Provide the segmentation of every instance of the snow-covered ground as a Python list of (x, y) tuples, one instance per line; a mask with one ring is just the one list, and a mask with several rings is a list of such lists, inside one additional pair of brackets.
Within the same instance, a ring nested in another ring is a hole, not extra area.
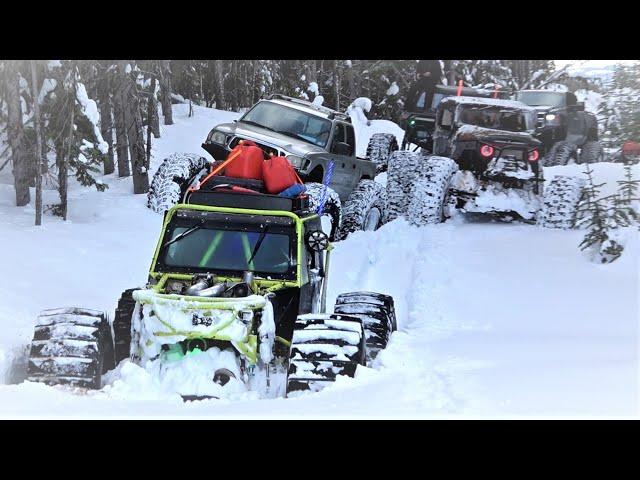
[[(610, 265), (593, 264), (576, 248), (584, 232), (548, 230), (529, 225), (466, 220), (459, 217), (445, 224), (416, 228), (399, 219), (374, 232), (358, 232), (337, 245), (333, 255), (328, 304), (342, 291), (366, 289), (392, 294), (396, 301), (399, 328), (373, 368), (360, 368), (355, 379), (342, 378), (324, 391), (288, 399), (260, 399), (245, 393), (234, 398), (185, 403), (177, 396), (159, 395), (144, 371), (127, 361), (109, 376), (109, 385), (101, 391), (80, 395), (38, 384), (23, 383), (25, 354), (37, 313), (43, 308), (77, 305), (113, 311), (122, 290), (144, 283), (162, 218), (145, 208), (145, 195), (133, 196), (131, 178), (103, 177), (109, 188), (105, 193), (72, 185), (68, 222), (46, 215), (42, 227), (33, 227), (33, 207), (15, 208), (10, 176), (7, 171), (0, 173), (0, 266), (2, 274), (0, 293), (0, 417), (188, 417), (353, 418), (370, 417), (633, 416), (638, 415), (638, 297), (638, 232), (628, 230), (626, 248), (622, 258)], [(175, 125), (163, 127), (162, 138), (155, 142), (152, 173), (160, 160), (173, 151), (200, 151), (200, 143), (214, 124), (237, 118), (237, 114), (195, 107), (195, 117), (187, 118), (185, 105), (175, 105)], [(621, 164), (594, 164), (596, 182), (607, 182), (603, 193), (613, 191), (622, 175)], [(358, 142), (365, 145), (372, 131), (384, 131), (387, 126), (374, 121), (369, 126), (358, 125)], [(581, 171), (579, 165), (546, 169), (547, 176)], [(55, 192), (45, 192), (45, 203), (55, 201)]]

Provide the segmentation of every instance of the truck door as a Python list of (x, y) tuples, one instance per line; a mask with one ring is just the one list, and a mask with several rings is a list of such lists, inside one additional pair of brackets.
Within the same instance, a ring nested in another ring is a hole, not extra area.
[(450, 139), (453, 132), (455, 107), (457, 106), (454, 102), (442, 105), (438, 110), (436, 118), (436, 126), (434, 134), (434, 154), (439, 155), (446, 156), (450, 155)]
[(347, 135), (347, 128), (350, 125), (340, 122), (336, 122), (334, 126), (334, 132), (329, 150), (335, 162), (332, 180), (330, 185), (339, 195), (341, 199), (345, 198), (350, 193), (353, 180), (352, 179), (355, 175), (354, 166), (355, 168), (355, 135)]

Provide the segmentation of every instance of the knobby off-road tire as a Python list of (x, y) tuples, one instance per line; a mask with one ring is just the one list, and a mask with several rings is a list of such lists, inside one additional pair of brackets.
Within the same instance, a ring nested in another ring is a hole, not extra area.
[(93, 389), (101, 389), (102, 375), (115, 367), (113, 338), (111, 327), (104, 312), (79, 308), (58, 309), (45, 310), (38, 316), (30, 351), (27, 370), (27, 380), (52, 385), (68, 385)]
[[(329, 234), (329, 240), (333, 242), (336, 238), (340, 228), (342, 219), (342, 205), (338, 194), (330, 187), (326, 187), (326, 193), (325, 202), (323, 210), (323, 216), (328, 216), (331, 220), (331, 231)], [(311, 211), (315, 212), (318, 208), (322, 200), (323, 192), (325, 187), (322, 183), (310, 182), (305, 184), (306, 192), (309, 198), (309, 203)]]
[(353, 377), (358, 365), (366, 365), (366, 355), (365, 336), (362, 323), (358, 317), (339, 314), (307, 314), (298, 316), (295, 323), (290, 352), (290, 357), (286, 391), (288, 396), (291, 392), (304, 390), (319, 391), (334, 381), (338, 375)]
[(600, 142), (596, 141), (587, 141), (582, 147), (578, 159), (578, 163), (582, 164), (585, 163), (592, 163), (603, 162), (605, 158), (604, 150)]
[(388, 133), (374, 133), (370, 138), (367, 148), (366, 155), (369, 160), (376, 164), (378, 173), (386, 171), (389, 157), (393, 152), (398, 150), (398, 144), (395, 135)]
[(578, 206), (583, 194), (584, 181), (580, 178), (569, 176), (562, 176), (558, 175), (551, 179), (544, 189), (543, 205), (539, 214), (538, 223), (545, 228), (569, 229), (574, 228)]
[(131, 335), (132, 316), (136, 303), (131, 294), (137, 289), (127, 289), (122, 294), (119, 300), (115, 313), (113, 322), (115, 357), (116, 365), (125, 359), (130, 357)]
[(380, 350), (386, 348), (392, 332), (397, 330), (397, 324), (393, 297), (375, 292), (359, 291), (340, 294), (336, 299), (335, 312), (360, 318), (365, 332), (366, 356), (368, 362), (376, 358)]
[(418, 177), (413, 186), (412, 196), (407, 209), (407, 220), (412, 224), (419, 226), (443, 222), (446, 218), (446, 211), (449, 206), (449, 191), (452, 179), (458, 167), (455, 161), (447, 157), (431, 156), (421, 165)]
[(342, 209), (342, 220), (340, 229), (337, 235), (337, 240), (343, 240), (351, 233), (362, 230), (375, 230), (382, 225), (386, 208), (386, 190), (384, 186), (374, 180), (361, 180), (356, 186), (349, 196)]
[(409, 201), (412, 195), (415, 180), (419, 173), (421, 163), (425, 161), (425, 156), (418, 152), (412, 152), (404, 150), (400, 150), (392, 153), (388, 160), (387, 183), (386, 189), (387, 197), (387, 205), (385, 222), (389, 222), (399, 217), (406, 215)]
[(567, 165), (571, 159), (577, 160), (577, 146), (571, 143), (565, 141), (561, 141), (554, 144), (551, 149), (547, 152), (543, 158), (542, 166), (556, 166)]
[(150, 209), (157, 213), (163, 213), (181, 201), (187, 189), (195, 179), (206, 172), (210, 164), (207, 159), (197, 154), (191, 153), (174, 153), (165, 159), (160, 165), (153, 178), (149, 189), (147, 205)]

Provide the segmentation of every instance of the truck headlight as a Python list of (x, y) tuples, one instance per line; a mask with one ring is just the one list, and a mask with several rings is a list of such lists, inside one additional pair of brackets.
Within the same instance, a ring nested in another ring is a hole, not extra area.
[(217, 131), (213, 131), (210, 137), (211, 142), (223, 145), (226, 143), (226, 136), (223, 132)]
[(555, 120), (557, 116), (555, 115), (557, 114), (549, 114), (545, 115), (545, 121), (551, 122)]
[(303, 157), (298, 156), (294, 155), (288, 155), (287, 158), (288, 160), (294, 168), (298, 169), (302, 168), (303, 163), (304, 161)]

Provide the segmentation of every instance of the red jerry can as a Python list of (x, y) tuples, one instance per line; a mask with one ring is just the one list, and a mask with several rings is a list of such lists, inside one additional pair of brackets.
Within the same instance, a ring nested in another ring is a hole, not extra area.
[(232, 150), (229, 155), (230, 156), (240, 150), (240, 154), (229, 163), (225, 168), (225, 175), (229, 177), (262, 180), (262, 165), (264, 161), (264, 155), (262, 149), (255, 145), (255, 143), (248, 141), (244, 141)]

